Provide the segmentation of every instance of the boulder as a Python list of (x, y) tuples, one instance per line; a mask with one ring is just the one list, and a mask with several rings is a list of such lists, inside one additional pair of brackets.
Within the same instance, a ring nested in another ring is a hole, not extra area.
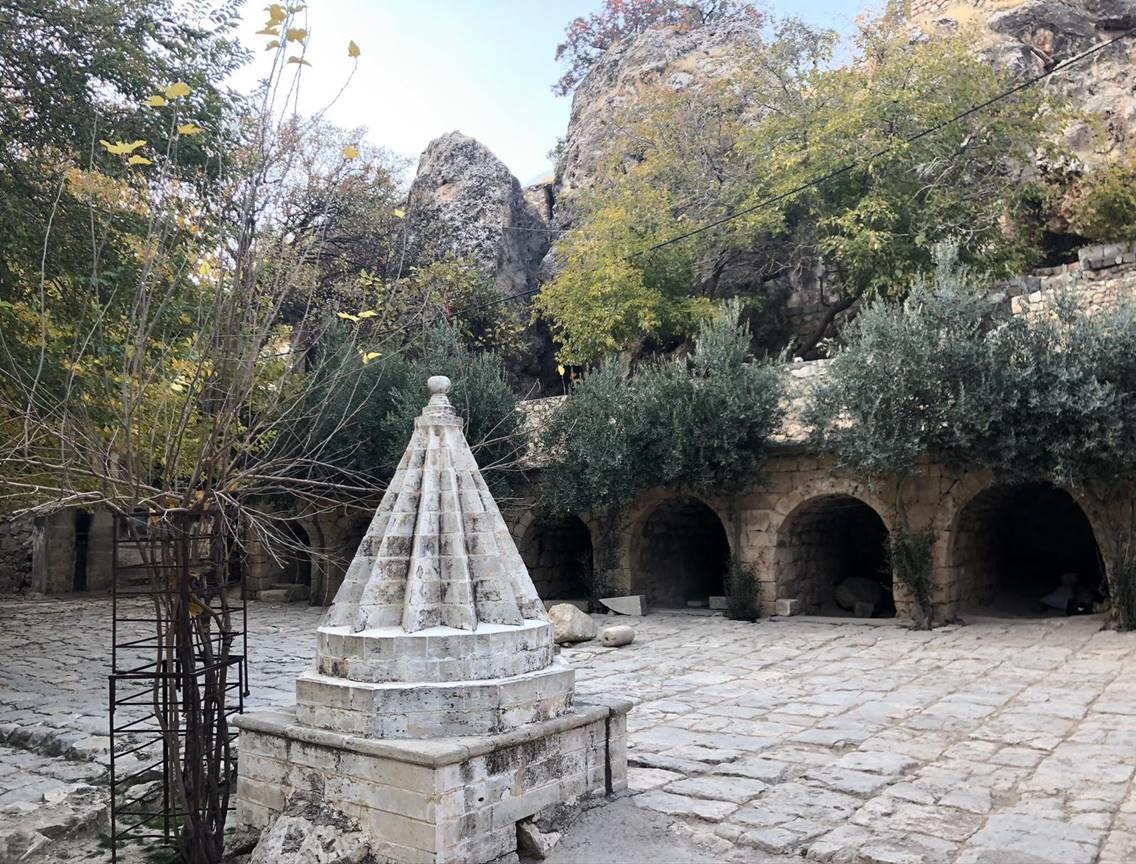
[(596, 625), (590, 617), (575, 606), (567, 603), (553, 605), (548, 611), (549, 618), (554, 628), (554, 640), (556, 644), (566, 644), (587, 641), (594, 639), (596, 635)]
[(543, 860), (561, 838), (561, 834), (555, 831), (549, 832), (543, 831), (529, 820), (524, 820), (516, 823), (518, 852), (537, 860)]
[(294, 798), (285, 811), (262, 834), (247, 864), (359, 864), (376, 860), (365, 834), (353, 819), (324, 803)]
[(619, 647), (631, 644), (634, 640), (635, 636), (635, 631), (632, 627), (625, 625), (615, 625), (603, 629), (600, 633), (600, 638), (601, 644), (607, 647)]
[[(853, 612), (859, 617), (869, 617), (879, 605), (883, 597), (883, 588), (878, 581), (865, 577), (850, 577), (837, 585), (834, 594), (835, 601), (839, 607), (847, 611)], [(868, 615), (863, 614), (869, 606), (871, 610)]]

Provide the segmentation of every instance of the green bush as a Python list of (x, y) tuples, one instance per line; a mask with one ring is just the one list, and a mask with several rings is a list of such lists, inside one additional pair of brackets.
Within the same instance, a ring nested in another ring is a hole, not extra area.
[(517, 464), (523, 445), (517, 402), (498, 356), (474, 351), (463, 342), (462, 333), (445, 323), (429, 328), (414, 349), (393, 351), (365, 364), (355, 357), (324, 357), (316, 373), (326, 375), (326, 386), (317, 389), (316, 397), (328, 406), (320, 415), (342, 461), (352, 469), (379, 480), (389, 479), (403, 454), (417, 417), (428, 398), (425, 382), (432, 375), (447, 375), (453, 383), (448, 397), (464, 422), (464, 433), (492, 491), (498, 496), (510, 494), (521, 478)]
[(732, 302), (701, 327), (692, 355), (654, 363), (632, 375), (614, 361), (583, 377), (561, 407), (550, 417), (541, 434), (540, 448), (550, 460), (542, 474), (540, 488), (542, 505), (552, 512), (606, 511), (627, 504), (652, 485), (676, 485), (713, 493), (752, 486), (765, 459), (768, 440), (781, 421), (782, 379), (770, 365), (756, 362), (749, 353), (749, 327), (739, 322), (740, 306)]
[(728, 604), (726, 616), (734, 620), (753, 621), (758, 620), (760, 607), (759, 584), (753, 568), (732, 558), (724, 578)]
[(845, 348), (834, 358), (805, 415), (817, 445), (835, 452), (842, 463), (863, 475), (909, 474), (925, 453), (956, 470), (989, 469), (1001, 480), (1045, 480), (1067, 485), (1086, 481), (1122, 479), (1133, 468), (1136, 453), (1136, 320), (1130, 307), (1086, 316), (1066, 297), (1051, 316), (992, 318), (991, 302), (976, 287), (965, 269), (957, 267), (952, 249), (941, 249), (934, 279), (917, 284), (902, 306), (878, 303), (868, 306), (852, 328)]
[(889, 566), (893, 578), (910, 590), (915, 600), (917, 609), (917, 623), (922, 627), (929, 627), (932, 619), (932, 535), (928, 532), (911, 532), (897, 528), (892, 534), (887, 550)]

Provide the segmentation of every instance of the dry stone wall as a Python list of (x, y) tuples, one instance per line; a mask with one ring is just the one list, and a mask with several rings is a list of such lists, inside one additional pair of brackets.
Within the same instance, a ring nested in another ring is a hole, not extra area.
[(1090, 313), (1136, 299), (1136, 242), (1088, 246), (1079, 251), (1078, 261), (1067, 265), (1043, 270), (1003, 283), (1000, 287), (1005, 293), (1011, 315), (1037, 315), (1050, 313), (1061, 296), (1066, 295), (1078, 302), (1086, 312)]

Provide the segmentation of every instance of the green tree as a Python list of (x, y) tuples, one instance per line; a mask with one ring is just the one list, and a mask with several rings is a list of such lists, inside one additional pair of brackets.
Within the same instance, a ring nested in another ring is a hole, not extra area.
[[(96, 169), (126, 178), (133, 172), (98, 146), (98, 140), (146, 140), (142, 153), (164, 153), (176, 135), (158, 111), (139, 116), (139, 106), (168, 82), (185, 81), (193, 90), (182, 103), (183, 116), (210, 130), (210, 143), (182, 136), (176, 166), (181, 177), (199, 184), (212, 182), (218, 170), (209, 148), (230, 132), (236, 97), (219, 85), (245, 58), (234, 36), (240, 4), (229, 0), (194, 11), (174, 0), (148, 0), (127, 4), (101, 0), (12, 0), (0, 7), (0, 223), (6, 227), (0, 245), (0, 300), (21, 297), (41, 280), (64, 283), (74, 290), (93, 290), (99, 285), (74, 281), (76, 273), (88, 274), (97, 260), (96, 279), (130, 263), (123, 260), (120, 243), (107, 242), (106, 231), (123, 230), (139, 233), (136, 225), (91, 220), (88, 192), (75, 173)], [(49, 217), (53, 230), (44, 230)]]
[[(833, 35), (793, 21), (782, 22), (758, 48), (736, 48), (742, 59), (733, 75), (679, 92), (661, 85), (643, 94), (617, 126), (625, 132), (592, 194), (582, 200), (580, 224), (563, 236), (556, 249), (563, 267), (536, 302), (551, 320), (567, 361), (588, 362), (643, 335), (671, 342), (693, 334), (699, 316), (690, 314), (691, 300), (720, 297), (722, 274), (739, 254), (753, 262), (746, 290), (758, 290), (764, 281), (804, 269), (822, 269), (826, 293), (837, 296), (833, 314), (867, 297), (902, 297), (915, 276), (932, 268), (932, 250), (941, 240), (955, 238), (961, 259), (986, 273), (1001, 274), (1020, 269), (1035, 253), (1033, 233), (1015, 223), (1029, 188), (1021, 172), (1043, 145), (1042, 96), (1029, 90), (956, 123), (950, 118), (999, 94), (1010, 80), (974, 54), (965, 36), (913, 42), (903, 17), (891, 12), (861, 25), (847, 65), (834, 66), (838, 45)], [(745, 213), (687, 239), (650, 252), (658, 242), (740, 211)], [(824, 334), (823, 327), (796, 348), (809, 351)]]
[[(355, 355), (357, 338), (341, 327), (342, 339), (333, 333), (322, 341), (314, 374), (319, 382), (310, 389), (312, 404), (324, 407), (317, 413), (318, 438), (328, 442), (327, 448), (351, 470), (381, 483), (390, 479), (403, 453), (415, 418), (421, 412), (426, 393), (425, 382), (431, 375), (446, 375), (453, 383), (449, 396), (463, 422), (465, 435), (494, 494), (508, 496), (520, 481), (518, 465), (523, 445), (516, 395), (511, 391), (501, 361), (491, 352), (472, 350), (466, 343), (461, 329), (442, 321), (425, 328), (410, 345), (393, 344), (380, 361), (362, 362)], [(350, 346), (345, 349), (324, 348), (341, 344)]]
[(782, 382), (777, 371), (751, 357), (749, 326), (740, 321), (741, 305), (731, 302), (700, 326), (692, 354), (650, 364), (631, 377), (619, 363), (611, 362), (583, 377), (560, 407), (552, 413), (540, 435), (539, 451), (548, 462), (542, 469), (540, 484), (542, 505), (552, 513), (602, 511), (628, 504), (646, 489), (656, 485), (682, 485), (710, 493), (746, 488), (757, 482), (769, 439), (781, 421)]
[(848, 334), (848, 346), (833, 359), (806, 415), (818, 445), (835, 453), (840, 461), (862, 475), (912, 475), (920, 458), (927, 455), (958, 470), (989, 469), (1002, 481), (1045, 480), (1065, 485), (1122, 480), (1133, 468), (1136, 439), (1136, 317), (1131, 307), (1086, 315), (1067, 297), (1051, 317), (992, 319), (992, 302), (977, 291), (973, 276), (958, 266), (953, 249), (942, 249), (934, 277), (918, 282), (903, 304), (876, 302), (865, 308)]

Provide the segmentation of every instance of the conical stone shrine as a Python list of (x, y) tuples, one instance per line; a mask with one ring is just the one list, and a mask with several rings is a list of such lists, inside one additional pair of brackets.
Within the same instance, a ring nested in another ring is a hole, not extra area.
[[(238, 824), (262, 830), (296, 817), (287, 814), (314, 805), (351, 819), (373, 854), (398, 862), (487, 862), (516, 853), (516, 822), (582, 796), (610, 794), (626, 788), (625, 700), (586, 705), (574, 703), (574, 671), (555, 654), (552, 627), (506, 524), (478, 468), (447, 395), (450, 379), (438, 375), (428, 380), (429, 400), (415, 423), (410, 442), (332, 604), (318, 628), (316, 665), (297, 679), (295, 709), (241, 716)], [(269, 829), (262, 842), (271, 844), (274, 831)]]

